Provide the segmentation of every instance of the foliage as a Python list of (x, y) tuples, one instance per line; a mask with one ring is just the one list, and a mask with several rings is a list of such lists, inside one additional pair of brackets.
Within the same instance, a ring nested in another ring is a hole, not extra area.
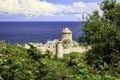
[[(36, 76), (35, 76), (38, 72), (38, 64), (36, 61), (33, 65), (33, 62), (29, 57), (26, 50), (24, 48), (20, 47), (17, 45), (12, 45), (14, 46), (8, 45), (4, 48), (4, 47), (0, 49), (0, 56), (1, 54), (0, 59), (0, 77), (4, 80), (23, 80), (21, 79), (27, 80), (31, 80), (35, 79)], [(36, 67), (33, 67), (34, 66)]]
[(119, 45), (120, 39), (120, 27), (119, 29), (120, 24), (119, 20), (120, 14), (119, 10), (120, 8), (120, 4), (118, 3), (114, 0), (104, 0), (101, 4), (100, 6), (102, 11), (103, 11), (103, 16), (100, 16), (98, 11), (94, 11), (93, 14), (94, 15), (89, 15), (89, 18), (84, 22), (83, 27), (84, 34), (83, 36), (84, 42), (91, 46), (93, 48), (87, 52), (86, 55), (87, 64), (88, 64), (94, 68), (92, 69), (97, 69), (97, 71), (101, 70), (102, 71), (106, 63), (109, 67), (106, 67), (108, 68), (104, 70), (108, 73), (111, 73), (113, 75), (120, 76), (120, 43)]
[(34, 47), (31, 44), (31, 48), (27, 49), (24, 48), (24, 47), (17, 44), (13, 45), (10, 45), (3, 42), (1, 42), (0, 45), (0, 80), (87, 80), (103, 80), (101, 79), (108, 80), (117, 80), (117, 78), (115, 77), (113, 77), (107, 74), (105, 74), (104, 70), (108, 68), (108, 67), (105, 63), (105, 66), (101, 66), (102, 70), (103, 68), (103, 72), (99, 71), (100, 72), (94, 71), (93, 71), (92, 67), (88, 66), (84, 60), (84, 55), (76, 52), (71, 52), (70, 54), (66, 55), (65, 54), (63, 58), (58, 58), (50, 53), (49, 51), (45, 53), (44, 54), (39, 51)]
[(67, 74), (68, 76), (70, 74), (70, 70), (71, 69), (67, 68), (67, 64), (64, 63), (59, 60), (51, 59), (43, 59), (44, 63), (44, 65), (40, 68), (41, 72), (42, 75), (40, 76), (41, 80), (63, 80), (67, 78)]
[(118, 4), (116, 0), (104, 0), (101, 4), (100, 6), (102, 11), (104, 12), (103, 16), (105, 20), (109, 20), (110, 22), (116, 24), (119, 28), (120, 26), (120, 4), (119, 2)]

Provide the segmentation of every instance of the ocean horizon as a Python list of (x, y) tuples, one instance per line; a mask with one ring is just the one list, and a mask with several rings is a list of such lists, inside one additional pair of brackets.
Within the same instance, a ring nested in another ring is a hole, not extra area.
[(82, 23), (81, 21), (1, 21), (0, 24), (0, 40), (5, 40), (6, 43), (14, 44), (16, 43), (21, 44), (25, 44), (31, 42), (36, 43), (40, 43), (40, 42), (44, 43), (48, 40), (60, 39), (61, 35), (61, 31), (64, 30), (62, 29), (68, 27), (73, 33), (73, 40), (77, 41), (78, 38), (82, 33), (81, 29)]

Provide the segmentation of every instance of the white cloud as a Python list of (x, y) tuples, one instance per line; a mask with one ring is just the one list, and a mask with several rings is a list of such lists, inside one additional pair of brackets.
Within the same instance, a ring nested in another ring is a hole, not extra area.
[(11, 14), (13, 13), (16, 14), (21, 10), (20, 4), (19, 4), (18, 0), (15, 1), (11, 0), (1, 0), (0, 3), (0, 12), (3, 12)]
[(75, 17), (75, 18), (79, 17), (81, 18), (83, 13), (91, 13), (93, 10), (98, 9), (99, 11), (99, 8), (97, 4), (98, 3), (90, 3), (76, 2), (72, 2), (74, 3), (70, 5), (56, 4), (50, 3), (46, 1), (34, 0), (0, 0), (0, 14), (9, 15), (20, 15), (28, 17), (33, 16), (35, 17), (40, 16), (46, 16), (53, 17), (57, 16), (62, 17), (66, 16)]
[(91, 10), (92, 11), (96, 10), (100, 10), (100, 8), (98, 4), (99, 3), (86, 3), (86, 7), (87, 5)]
[(86, 3), (86, 6), (89, 6), (91, 10), (90, 11), (89, 13), (92, 14), (93, 11), (98, 10), (100, 15), (104, 14), (103, 13), (100, 9), (100, 7), (98, 3)]
[(73, 5), (77, 7), (82, 7), (83, 8), (88, 7), (82, 2), (73, 2)]
[(0, 12), (5, 13), (12, 15), (16, 15), (19, 14), (27, 16), (32, 16), (33, 15), (38, 16), (42, 16), (42, 15), (46, 16), (50, 16), (54, 14), (55, 11), (56, 13), (56, 9), (52, 3), (49, 3), (45, 1), (33, 0), (1, 0), (0, 3)]

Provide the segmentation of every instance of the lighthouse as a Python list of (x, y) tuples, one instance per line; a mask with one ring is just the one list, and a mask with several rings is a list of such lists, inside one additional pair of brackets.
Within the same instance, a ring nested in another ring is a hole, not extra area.
[(64, 28), (62, 32), (61, 33), (61, 41), (68, 40), (72, 42), (72, 31), (68, 28)]

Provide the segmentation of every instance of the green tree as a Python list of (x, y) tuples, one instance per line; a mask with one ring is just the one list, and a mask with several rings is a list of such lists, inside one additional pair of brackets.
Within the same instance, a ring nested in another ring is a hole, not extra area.
[(71, 70), (70, 70), (68, 66), (67, 68), (67, 63), (66, 65), (64, 61), (63, 63), (60, 59), (56, 58), (57, 59), (53, 58), (45, 58), (41, 59), (41, 64), (40, 69), (41, 73), (40, 80), (66, 80), (67, 79), (69, 74), (71, 74)]
[(115, 0), (104, 0), (101, 4), (100, 6), (102, 11), (105, 13), (103, 14), (104, 20), (108, 20), (112, 23), (116, 24), (118, 28), (119, 26), (120, 28), (120, 3), (116, 3), (118, 2)]
[(5, 80), (32, 80), (36, 79), (36, 78), (39, 74), (39, 64), (33, 60), (32, 60), (28, 54), (27, 50), (22, 47), (23, 46), (14, 45), (10, 45), (6, 44), (6, 46), (2, 47), (0, 50), (0, 79)]
[(86, 57), (87, 63), (94, 67), (95, 68), (99, 70), (101, 70), (101, 67), (99, 66), (104, 66), (104, 63), (106, 63), (110, 66), (112, 66), (113, 71), (116, 71), (119, 75), (120, 69), (120, 42), (119, 44), (120, 40), (120, 30), (119, 28), (120, 24), (119, 26), (120, 17), (119, 17), (120, 15), (119, 10), (120, 6), (119, 3), (118, 3), (114, 0), (104, 0), (101, 4), (101, 10), (103, 10), (103, 16), (99, 16), (99, 12), (94, 10), (93, 15), (89, 15), (89, 18), (84, 22), (83, 27), (84, 34), (83, 38), (84, 36), (84, 41), (93, 48), (87, 52)]

